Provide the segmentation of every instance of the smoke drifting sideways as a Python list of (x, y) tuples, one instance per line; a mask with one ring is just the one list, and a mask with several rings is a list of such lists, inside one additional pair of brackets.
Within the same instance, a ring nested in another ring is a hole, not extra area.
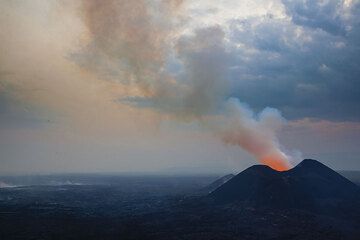
[[(95, 73), (108, 81), (118, 82), (129, 87), (129, 96), (121, 96), (119, 100), (137, 107), (145, 107), (154, 109), (177, 120), (196, 121), (219, 137), (224, 143), (239, 146), (251, 154), (260, 162), (278, 170), (287, 170), (290, 166), (291, 156), (282, 151), (277, 138), (276, 133), (286, 121), (276, 109), (266, 108), (257, 116), (244, 104), (237, 99), (229, 98), (230, 85), (228, 79), (228, 70), (231, 65), (231, 57), (226, 47), (226, 34), (220, 26), (208, 26), (188, 32), (185, 26), (187, 22), (184, 2), (177, 0), (161, 1), (129, 0), (87, 0), (82, 2), (81, 15), (89, 35), (89, 43), (74, 55), (74, 60), (86, 69)], [(177, 67), (177, 71), (170, 70)]]

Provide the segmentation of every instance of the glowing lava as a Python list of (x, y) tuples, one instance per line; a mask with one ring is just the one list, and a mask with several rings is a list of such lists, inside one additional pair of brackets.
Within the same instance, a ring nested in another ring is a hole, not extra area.
[(287, 160), (280, 157), (268, 156), (262, 157), (264, 158), (259, 159), (260, 162), (274, 169), (275, 170), (280, 171), (284, 171), (289, 170), (290, 166), (291, 167)]

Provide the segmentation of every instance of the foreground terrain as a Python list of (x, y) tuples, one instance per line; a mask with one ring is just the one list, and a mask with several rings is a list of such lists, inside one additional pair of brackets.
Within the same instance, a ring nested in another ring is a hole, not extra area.
[(281, 209), (265, 207), (251, 207), (235, 203), (215, 205), (205, 197), (203, 189), (216, 180), (218, 176), (130, 176), (108, 175), (60, 175), (54, 176), (0, 178), (3, 186), (0, 190), (0, 239), (183, 239), (320, 239), (359, 239), (360, 233), (360, 220), (351, 216), (335, 216), (326, 212), (321, 214), (295, 209)]

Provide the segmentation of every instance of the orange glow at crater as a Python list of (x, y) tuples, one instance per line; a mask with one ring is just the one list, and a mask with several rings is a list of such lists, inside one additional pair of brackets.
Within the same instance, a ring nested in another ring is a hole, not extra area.
[(262, 158), (261, 157), (260, 162), (274, 169), (275, 170), (280, 171), (284, 171), (289, 170), (291, 166), (290, 165), (287, 160), (282, 158), (271, 156), (266, 156)]

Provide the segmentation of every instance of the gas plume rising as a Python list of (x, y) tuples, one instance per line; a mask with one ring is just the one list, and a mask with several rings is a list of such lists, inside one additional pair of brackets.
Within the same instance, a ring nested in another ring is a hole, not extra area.
[[(89, 43), (76, 56), (77, 61), (84, 67), (109, 80), (125, 84), (138, 95), (121, 96), (121, 101), (126, 101), (138, 107), (147, 106), (178, 119), (194, 120), (202, 123), (226, 143), (239, 146), (254, 156), (259, 161), (277, 170), (285, 170), (290, 167), (289, 158), (281, 149), (275, 133), (285, 121), (276, 109), (266, 108), (256, 117), (249, 108), (242, 104), (236, 99), (228, 99), (228, 72), (230, 57), (226, 48), (225, 32), (218, 26), (212, 26), (199, 29), (192, 33), (181, 33), (182, 28), (181, 23), (185, 13), (182, 12), (182, 1), (158, 1), (151, 4), (146, 0), (120, 1), (110, 0), (106, 1), (89, 0), (83, 1), (81, 13), (84, 23), (88, 29)], [(169, 64), (178, 64), (182, 70), (177, 75), (173, 74), (168, 69)]]
[(280, 148), (280, 146), (276, 137), (276, 131), (281, 128), (285, 121), (278, 110), (271, 108), (266, 108), (255, 117), (254, 114), (246, 105), (242, 104), (236, 99), (230, 99), (227, 104), (227, 110), (228, 114), (226, 120), (226, 127), (222, 131), (222, 138), (227, 144), (238, 145), (256, 157), (258, 161), (280, 171), (287, 170), (290, 166), (288, 161), (289, 157)]

